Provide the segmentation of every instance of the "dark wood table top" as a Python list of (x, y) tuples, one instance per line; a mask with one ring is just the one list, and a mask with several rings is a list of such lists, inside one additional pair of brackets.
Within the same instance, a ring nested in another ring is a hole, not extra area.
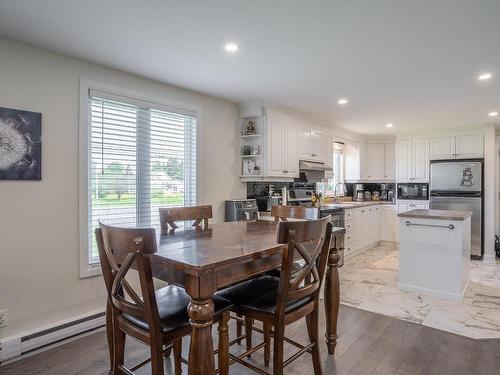
[[(158, 237), (158, 251), (154, 256), (159, 261), (163, 260), (181, 265), (185, 268), (190, 268), (199, 270), (208, 267), (219, 266), (239, 260), (243, 261), (264, 255), (268, 256), (273, 253), (281, 252), (284, 247), (276, 242), (277, 225), (274, 221), (262, 220), (251, 221), (229, 222), (209, 225), (207, 229), (196, 228), (182, 229), (180, 228), (167, 234)], [(343, 228), (334, 228), (334, 235), (346, 230)]]

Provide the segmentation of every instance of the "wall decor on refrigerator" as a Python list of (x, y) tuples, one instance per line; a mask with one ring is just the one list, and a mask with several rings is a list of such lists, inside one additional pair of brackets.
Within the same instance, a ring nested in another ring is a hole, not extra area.
[(42, 113), (0, 107), (0, 180), (41, 180), (41, 123)]

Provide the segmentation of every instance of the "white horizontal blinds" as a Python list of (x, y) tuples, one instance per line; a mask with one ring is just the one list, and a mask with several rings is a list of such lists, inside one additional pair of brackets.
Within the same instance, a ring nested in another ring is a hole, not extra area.
[(91, 113), (91, 124), (89, 164), (89, 237), (89, 255), (90, 261), (97, 261), (97, 251), (93, 233), (99, 219), (110, 225), (152, 227), (159, 229), (158, 207), (179, 206), (196, 204), (196, 114), (121, 97), (90, 90), (89, 97)]

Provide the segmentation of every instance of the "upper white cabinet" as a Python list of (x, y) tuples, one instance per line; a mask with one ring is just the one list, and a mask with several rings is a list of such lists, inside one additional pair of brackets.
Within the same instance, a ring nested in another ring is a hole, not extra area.
[(473, 134), (469, 135), (454, 136), (431, 138), (430, 143), (430, 160), (456, 159), (481, 158), (484, 156), (483, 141), (483, 134)]
[(266, 167), (264, 172), (265, 176), (290, 178), (299, 177), (298, 164), (298, 152), (299, 130), (292, 122), (285, 117), (280, 116), (269, 111), (267, 118), (268, 129), (267, 130), (267, 150)]
[(395, 179), (395, 145), (392, 143), (387, 144), (383, 143), (361, 143), (357, 148), (347, 143), (344, 149), (345, 167), (345, 181), (390, 181)]
[(459, 159), (472, 158), (482, 158), (484, 155), (483, 134), (476, 134), (474, 135), (463, 135), (455, 137), (455, 157)]
[(413, 139), (397, 141), (396, 146), (396, 178), (398, 182), (429, 182), (429, 140), (422, 138), (417, 138)]
[(322, 162), (326, 162), (326, 148), (325, 135), (320, 131), (308, 128), (301, 128), (300, 145), (300, 159), (304, 160)]
[(365, 175), (361, 179), (374, 180), (385, 180), (385, 144), (368, 144), (365, 146), (366, 150), (364, 161), (364, 164), (362, 160), (362, 165), (365, 165), (364, 171)]
[(389, 144), (385, 144), (385, 163), (384, 176), (386, 180), (395, 180), (396, 176), (396, 159), (395, 146), (394, 142)]

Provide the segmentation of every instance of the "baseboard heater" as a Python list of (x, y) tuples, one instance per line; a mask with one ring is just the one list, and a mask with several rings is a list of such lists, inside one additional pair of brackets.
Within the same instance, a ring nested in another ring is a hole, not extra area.
[(25, 335), (0, 339), (0, 366), (39, 352), (49, 349), (53, 347), (78, 338), (87, 334), (89, 334), (101, 329), (105, 326), (105, 312), (101, 312), (79, 318), (38, 331), (32, 332)]

